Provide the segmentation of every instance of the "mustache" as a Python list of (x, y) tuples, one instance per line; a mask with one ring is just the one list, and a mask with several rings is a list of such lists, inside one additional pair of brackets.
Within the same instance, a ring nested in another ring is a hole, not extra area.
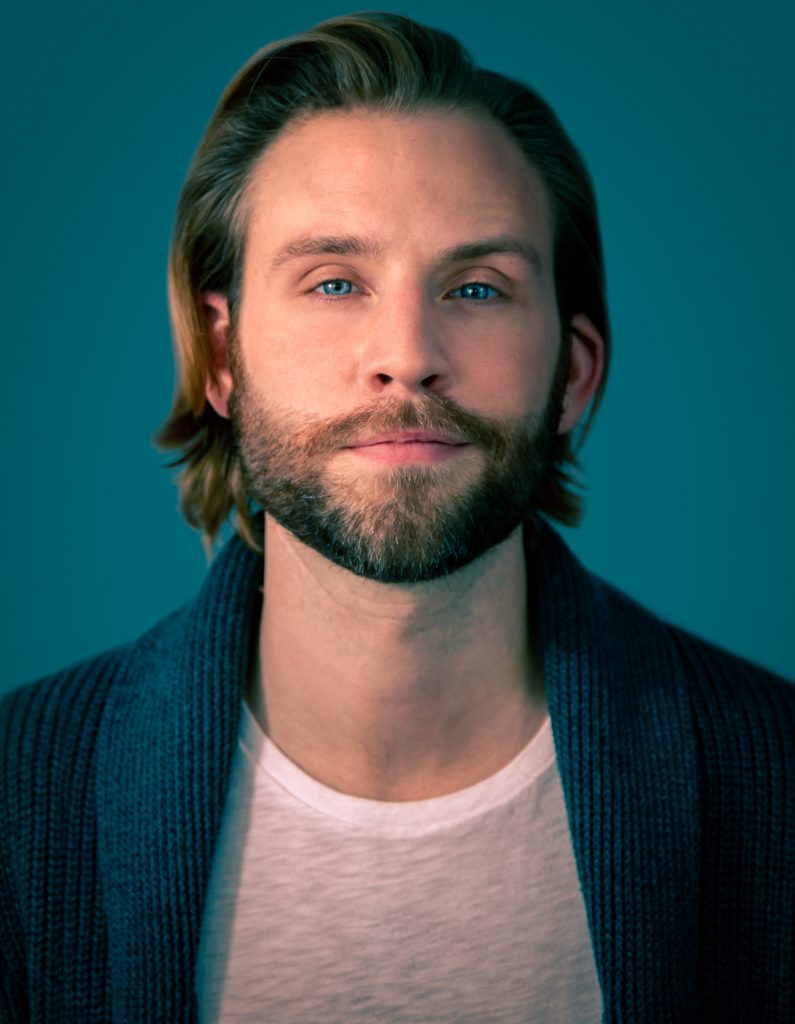
[(327, 454), (336, 449), (358, 443), (373, 435), (409, 430), (424, 430), (450, 434), (464, 442), (478, 445), (498, 455), (506, 444), (506, 435), (515, 428), (515, 422), (504, 419), (492, 418), (466, 412), (456, 402), (445, 396), (430, 395), (415, 403), (403, 401), (390, 397), (334, 420), (313, 425), (305, 424), (294, 436), (309, 457)]

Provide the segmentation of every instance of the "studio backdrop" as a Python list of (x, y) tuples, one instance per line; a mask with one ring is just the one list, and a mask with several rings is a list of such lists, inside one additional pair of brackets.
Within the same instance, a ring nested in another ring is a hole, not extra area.
[[(430, 0), (390, 8), (455, 33), (482, 64), (528, 82), (551, 103), (585, 157), (597, 187), (604, 235), (614, 353), (606, 398), (582, 455), (587, 498), (584, 525), (565, 536), (586, 564), (661, 615), (789, 677), (795, 676), (795, 516), (793, 288), (795, 67), (790, 50), (794, 24), (791, 4), (620, 0), (495, 4)], [(2, 690), (135, 636), (193, 594), (207, 568), (199, 537), (179, 519), (173, 475), (150, 441), (171, 405), (174, 377), (165, 295), (165, 264), (176, 199), (193, 151), (225, 83), (251, 53), (265, 43), (352, 9), (324, 4), (189, 0), (15, 4), (4, 19), (2, 73), (3, 383), (2, 623), (5, 657)]]

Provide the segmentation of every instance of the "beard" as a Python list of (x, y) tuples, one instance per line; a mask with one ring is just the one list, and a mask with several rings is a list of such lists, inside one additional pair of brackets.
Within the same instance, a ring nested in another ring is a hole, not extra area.
[[(234, 388), (228, 408), (249, 498), (300, 541), (355, 575), (384, 583), (400, 584), (430, 581), (460, 570), (507, 539), (518, 527), (532, 520), (538, 496), (554, 465), (554, 453), (568, 373), (570, 347), (564, 339), (544, 412), (499, 419), (467, 412), (446, 396), (427, 394), (414, 403), (388, 397), (334, 420), (272, 410), (259, 394), (241, 362), (238, 344), (232, 344)], [(365, 465), (340, 449), (372, 436), (406, 430), (425, 430), (450, 434), (470, 445), (462, 453), (438, 463)]]

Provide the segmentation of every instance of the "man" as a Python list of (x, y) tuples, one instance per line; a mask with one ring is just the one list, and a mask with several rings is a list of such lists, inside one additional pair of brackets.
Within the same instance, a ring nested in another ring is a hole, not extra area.
[(580, 509), (567, 471), (604, 388), (609, 346), (598, 223), (588, 173), (550, 109), (526, 87), (475, 67), (452, 38), (391, 14), (340, 18), (259, 52), (230, 84), (199, 148), (179, 202), (169, 291), (180, 366), (179, 394), (159, 441), (181, 451), (183, 511), (211, 543), (233, 507), (238, 535), (220, 552), (198, 597), (136, 642), (17, 692), (5, 703), (0, 895), (3, 1020), (66, 1021), (790, 1021), (794, 1014), (795, 695), (791, 685), (662, 622), (580, 567), (546, 519), (575, 523)]

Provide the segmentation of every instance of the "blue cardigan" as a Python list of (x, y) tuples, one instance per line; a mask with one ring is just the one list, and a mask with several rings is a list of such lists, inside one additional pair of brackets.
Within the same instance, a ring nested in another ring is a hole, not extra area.
[[(529, 567), (540, 618), (547, 694), (573, 844), (603, 996), (605, 1021), (632, 1024), (792, 1024), (795, 1020), (795, 687), (656, 618), (581, 566), (554, 531), (545, 527), (540, 548)], [(3, 702), (0, 760), (0, 1019), (4, 1022), (157, 1024), (196, 1021), (195, 968), (204, 900), (236, 740), (249, 648), (260, 609), (261, 560), (234, 538), (218, 556), (196, 598), (133, 643), (13, 693)]]

